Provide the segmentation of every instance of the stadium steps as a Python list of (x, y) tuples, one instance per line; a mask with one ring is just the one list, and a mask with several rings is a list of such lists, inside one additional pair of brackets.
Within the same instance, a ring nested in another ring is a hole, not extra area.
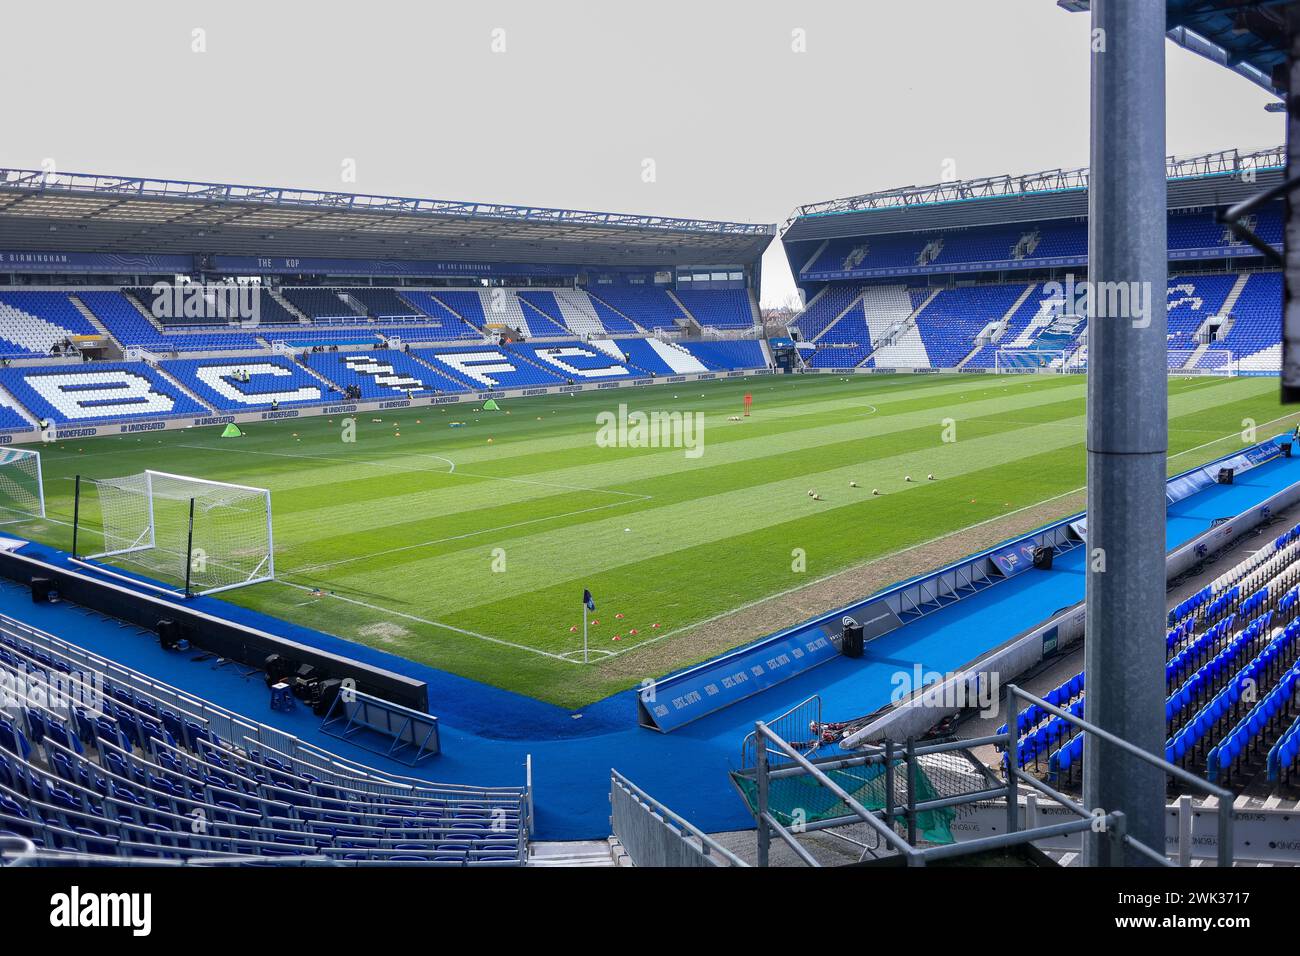
[(1006, 332), (1013, 318), (1037, 287), (1037, 283), (1029, 283), (1015, 301), (999, 320), (996, 327), (985, 344), (974, 342), (971, 351), (958, 362), (955, 368), (960, 370), (987, 345), (995, 346)]
[(628, 321), (637, 329), (642, 332), (649, 332), (648, 328), (635, 319), (634, 317), (614, 306), (594, 292), (587, 290), (587, 294), (589, 298), (599, 301), (604, 306)]
[(616, 341), (611, 338), (605, 337), (603, 338), (594, 338), (584, 344), (609, 356), (635, 372), (638, 377), (653, 377), (657, 374), (629, 360)]
[[(814, 344), (836, 325), (851, 311), (856, 307), (860, 306), (863, 298), (866, 293), (864, 288), (851, 300), (847, 306), (843, 309), (819, 332), (809, 341)], [(811, 301), (808, 307), (811, 307), (813, 303)], [(813, 301), (820, 297), (821, 293)], [(808, 311), (806, 307), (804, 311)], [(796, 317), (796, 324), (798, 320)]]
[(1231, 316), (1233, 311), (1249, 280), (1251, 274), (1245, 273), (1238, 276), (1233, 286), (1219, 311), (1219, 315)]
[(307, 326), (313, 325), (311, 319), (276, 290), (264, 286), (263, 291), (290, 314), (296, 317), (300, 324)]
[[(68, 299), (88, 323), (102, 335), (117, 349), (117, 355), (110, 355), (109, 360), (120, 360), (124, 353), (122, 345), (103, 324), (77, 294), (69, 294)], [(130, 300), (129, 296), (125, 297)]]
[(186, 386), (175, 376), (168, 373), (159, 364), (155, 364), (151, 367), (162, 379), (176, 388), (179, 392), (188, 397), (213, 414), (219, 413), (210, 402), (202, 398)]
[[(440, 297), (435, 290), (421, 290), (427, 291), (430, 296), (449, 312), (459, 318), (471, 328), (483, 336), (485, 340), (488, 338), (487, 334), (481, 326), (471, 320), (460, 311), (455, 308), (445, 299)], [(467, 290), (459, 289), (455, 291), (465, 291)]]
[(1196, 368), (1201, 358), (1210, 347), (1209, 343), (1202, 342), (1196, 346), (1189, 357), (1184, 362), (1181, 368), (1186, 369), (1192, 369)]
[[(520, 303), (521, 311), (529, 325), (525, 333), (530, 340), (567, 339), (575, 338), (584, 339), (587, 333), (569, 328), (562, 320), (562, 317), (555, 317), (522, 296), (516, 295), (516, 300)], [(529, 313), (535, 313), (538, 318), (533, 320)], [(533, 329), (533, 323), (537, 324), (537, 329)]]
[(613, 847), (608, 840), (602, 841), (592, 840), (588, 841), (558, 842), (530, 841), (527, 867), (538, 867), (568, 868), (573, 867), (616, 867)]
[(703, 335), (703, 326), (680, 299), (675, 294), (673, 290), (665, 288), (664, 291), (682, 313), (687, 321), (687, 329), (693, 328), (695, 335)]
[[(828, 239), (822, 242), (808, 259), (803, 264), (799, 270), (799, 275), (807, 271), (813, 266), (829, 244), (830, 240)], [(810, 301), (809, 305), (813, 304)]]
[[(903, 337), (916, 330), (918, 316), (933, 302), (943, 290), (939, 289), (932, 289), (924, 301), (913, 310), (893, 334), (877, 343), (874, 338), (873, 331), (873, 351), (856, 367), (864, 367), (870, 362), (898, 343)], [(924, 344), (920, 337), (918, 332), (916, 337), (920, 346), (924, 351)], [(870, 318), (868, 314), (868, 326), (870, 326)]]
[(40, 428), (40, 418), (31, 412), (11, 392), (0, 386), (0, 406), (6, 406), (14, 410), (18, 415), (24, 419), (34, 428)]
[(123, 290), (124, 297), (160, 334), (168, 331), (157, 319), (152, 313), (148, 305), (139, 299), (134, 293)]
[(321, 382), (338, 390), (340, 399), (345, 401), (344, 392), (344, 386), (330, 379), (319, 371), (302, 361), (296, 352), (289, 355), (291, 359), (297, 367), (305, 371), (310, 375)]

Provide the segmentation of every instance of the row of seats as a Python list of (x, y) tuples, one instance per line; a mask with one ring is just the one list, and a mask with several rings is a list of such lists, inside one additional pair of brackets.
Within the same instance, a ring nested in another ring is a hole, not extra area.
[[(1170, 610), (1166, 643), (1167, 719), (1170, 731), (1165, 757), (1182, 764), (1202, 760), (1211, 780), (1227, 775), (1242, 761), (1266, 752), (1269, 777), (1289, 772), (1297, 754), (1281, 736), (1295, 717), (1295, 676), (1300, 661), (1300, 525), (1296, 525)], [(1046, 755), (1051, 773), (1068, 774), (1081, 760), (1083, 739), (1068, 722), (1032, 706), (1016, 715), (1018, 759), (1024, 764)], [(1046, 694), (1049, 703), (1082, 713), (1085, 674), (1080, 671)], [(1247, 687), (1260, 688), (1263, 697), (1245, 695)]]
[[(1057, 285), (1016, 283), (964, 286), (939, 291), (913, 318), (915, 326), (876, 352), (871, 343), (898, 328), (901, 310), (875, 304), (902, 286), (867, 286), (845, 283), (829, 286), (791, 323), (791, 330), (820, 347), (809, 363), (814, 367), (880, 366), (988, 369), (996, 366), (1053, 367), (1082, 346), (1087, 319), (1069, 313), (1087, 302), (1065, 302)], [(1234, 360), (1243, 371), (1279, 371), (1282, 280), (1279, 272), (1170, 277), (1167, 292), (1169, 369), (1215, 370)], [(987, 331), (991, 339), (981, 346), (980, 337)]]
[[(946, 230), (933, 233), (910, 233), (830, 240), (800, 271), (805, 276), (879, 269), (902, 270), (924, 265), (965, 265), (996, 262), (1045, 260), (1087, 256), (1088, 224), (1084, 218), (1023, 224), (1002, 224)], [(1169, 212), (1166, 241), (1170, 250), (1210, 250), (1206, 255), (1240, 249), (1243, 244), (1216, 219), (1214, 212)], [(1255, 215), (1254, 230), (1261, 239), (1278, 247), (1282, 241), (1282, 216), (1279, 203)]]
[[(526, 860), (529, 821), (526, 791), (521, 787), (487, 788), (437, 784), (390, 776), (299, 744), (281, 732), (225, 711), (9, 619), (0, 620), (0, 669), (17, 690), (15, 704), (0, 717), (0, 835), (25, 837), (46, 851), (102, 854), (134, 859), (241, 856), (271, 861), (307, 857), (354, 865), (370, 863), (454, 866), (519, 866)], [(263, 737), (278, 742), (274, 750), (260, 742)]]

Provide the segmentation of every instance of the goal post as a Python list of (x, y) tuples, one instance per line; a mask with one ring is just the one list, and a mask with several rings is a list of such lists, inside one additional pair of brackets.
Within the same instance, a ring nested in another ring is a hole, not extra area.
[(34, 450), (14, 448), (0, 448), (0, 525), (46, 518), (40, 453)]
[(1012, 349), (1000, 349), (995, 350), (993, 370), (996, 374), (1019, 374), (1058, 373), (1066, 370), (1068, 357), (1067, 352), (1060, 350)]
[[(156, 589), (190, 595), (206, 595), (274, 579), (273, 530), (269, 490), (150, 470), (139, 474), (107, 479), (77, 478), (74, 512), (74, 559), (81, 563), (96, 562), (96, 569), (111, 575), (116, 573), (99, 565), (110, 563), (133, 575), (115, 574)], [(139, 579), (136, 574), (157, 580), (162, 588)]]
[(1206, 375), (1235, 376), (1238, 371), (1238, 362), (1231, 349), (1221, 348), (1201, 348), (1168, 349), (1168, 370), (1170, 375)]

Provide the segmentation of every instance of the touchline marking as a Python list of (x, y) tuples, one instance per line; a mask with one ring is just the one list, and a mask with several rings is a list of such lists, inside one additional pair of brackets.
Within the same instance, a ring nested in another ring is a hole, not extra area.
[[(793, 587), (747, 602), (698, 621), (683, 626), (610, 653), (610, 658), (633, 652), (672, 636), (690, 631), (701, 626), (753, 607), (768, 601), (777, 599), (818, 584), (871, 563), (879, 559), (842, 569)], [(1085, 485), (1000, 515), (971, 524), (893, 552), (890, 556), (906, 553), (1037, 507), (1086, 490)], [(1238, 433), (1230, 433), (1219, 438), (1168, 456), (1169, 460), (1218, 444), (1234, 437), (1240, 437)], [(1300, 415), (1299, 410), (1279, 417), (1256, 427), (1263, 428)], [(871, 597), (867, 594), (862, 600)]]
[[(418, 617), (404, 612), (394, 610), (337, 594), (327, 592), (325, 596), (381, 613), (396, 616), (419, 623), (455, 632), (466, 636), (532, 653), (568, 663), (573, 663), (561, 655), (486, 635), (448, 624)], [(276, 577), (275, 582), (285, 586), (311, 592), (319, 590), (318, 588), (300, 584)]]

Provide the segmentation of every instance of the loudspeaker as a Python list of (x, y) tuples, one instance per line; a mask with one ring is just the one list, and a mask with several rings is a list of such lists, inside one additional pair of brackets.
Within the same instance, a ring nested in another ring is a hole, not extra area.
[(1218, 473), (1217, 482), (1220, 484), (1230, 485), (1234, 483), (1234, 469), (1227, 467), (1221, 467)]
[(315, 715), (324, 716), (329, 712), (341, 690), (342, 679), (331, 678), (317, 682), (314, 697), (312, 701), (312, 709)]
[(172, 619), (162, 619), (157, 622), (156, 629), (161, 647), (166, 650), (177, 650), (182, 638), (180, 623)]
[(43, 577), (33, 577), (30, 582), (33, 603), (56, 603), (59, 599), (59, 594), (54, 579)]
[(272, 654), (265, 658), (263, 666), (266, 682), (268, 687), (280, 682), (293, 673), (296, 663), (279, 654)]
[(318, 670), (314, 665), (303, 663), (298, 666), (290, 682), (291, 689), (295, 697), (304, 701), (310, 701), (321, 678), (318, 674)]
[(1279, 445), (1283, 455), (1286, 458), (1291, 458), (1293, 450), (1293, 443), (1289, 441), (1288, 442), (1284, 442)]
[(1033, 554), (1033, 566), (1038, 569), (1045, 570), (1051, 570), (1053, 565), (1054, 553), (1054, 549), (1047, 547), (1035, 547)]
[(863, 655), (864, 643), (864, 631), (863, 626), (850, 617), (845, 616), (842, 621), (843, 632), (841, 646), (841, 651), (844, 656), (852, 658), (859, 658)]

